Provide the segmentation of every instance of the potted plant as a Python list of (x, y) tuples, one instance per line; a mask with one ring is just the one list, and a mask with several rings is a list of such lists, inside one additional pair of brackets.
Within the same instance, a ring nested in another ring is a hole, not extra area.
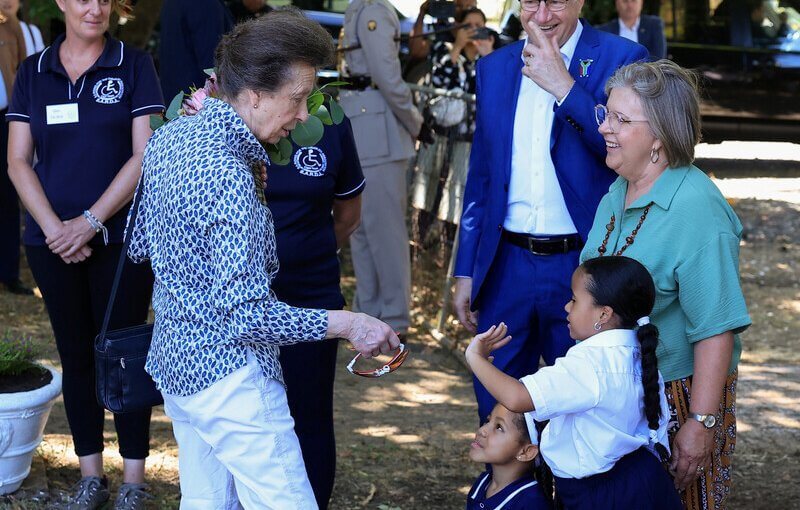
[(45, 425), (54, 401), (61, 391), (61, 375), (53, 368), (34, 362), (38, 352), (30, 340), (12, 336), (8, 332), (0, 338), (0, 495), (8, 494), (17, 490), (29, 473), (34, 451), (41, 442)]

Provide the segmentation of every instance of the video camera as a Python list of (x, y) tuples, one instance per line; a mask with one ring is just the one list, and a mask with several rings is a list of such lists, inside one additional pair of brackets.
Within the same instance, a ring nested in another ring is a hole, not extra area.
[(446, 22), (451, 18), (455, 18), (455, 2), (451, 0), (429, 0), (428, 5), (427, 14), (439, 22)]

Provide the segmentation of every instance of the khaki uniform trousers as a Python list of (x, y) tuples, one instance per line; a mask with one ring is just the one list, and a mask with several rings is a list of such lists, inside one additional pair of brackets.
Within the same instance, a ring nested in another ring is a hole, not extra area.
[(400, 333), (406, 332), (410, 323), (409, 308), (411, 282), (408, 232), (405, 218), (407, 206), (407, 175), (408, 161), (402, 160), (363, 167), (366, 184), (362, 197), (361, 223), (350, 239), (353, 264), (356, 278), (356, 293), (352, 309), (381, 319)]

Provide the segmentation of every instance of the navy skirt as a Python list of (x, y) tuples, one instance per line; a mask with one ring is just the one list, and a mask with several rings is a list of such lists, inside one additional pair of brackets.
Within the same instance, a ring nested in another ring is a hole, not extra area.
[(580, 479), (554, 477), (557, 495), (566, 510), (632, 510), (636, 509), (649, 510), (680, 510), (682, 507), (679, 495), (670, 476), (656, 457), (643, 447), (620, 459), (610, 471)]

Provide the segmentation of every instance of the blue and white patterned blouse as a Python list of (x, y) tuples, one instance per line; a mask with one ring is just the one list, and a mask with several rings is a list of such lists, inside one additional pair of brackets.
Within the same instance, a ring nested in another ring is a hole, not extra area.
[(258, 201), (250, 166), (269, 159), (264, 149), (229, 104), (209, 97), (198, 115), (178, 118), (157, 131), (146, 145), (143, 163), (144, 191), (128, 254), (135, 263), (150, 259), (155, 277), (153, 304), (155, 315), (154, 333), (146, 366), (161, 391), (180, 396), (195, 394), (246, 364), (248, 350), (254, 354), (267, 377), (282, 381), (277, 346), (324, 338), (327, 328), (327, 311), (292, 307), (277, 300), (269, 286), (278, 269), (273, 222), (269, 209)]

